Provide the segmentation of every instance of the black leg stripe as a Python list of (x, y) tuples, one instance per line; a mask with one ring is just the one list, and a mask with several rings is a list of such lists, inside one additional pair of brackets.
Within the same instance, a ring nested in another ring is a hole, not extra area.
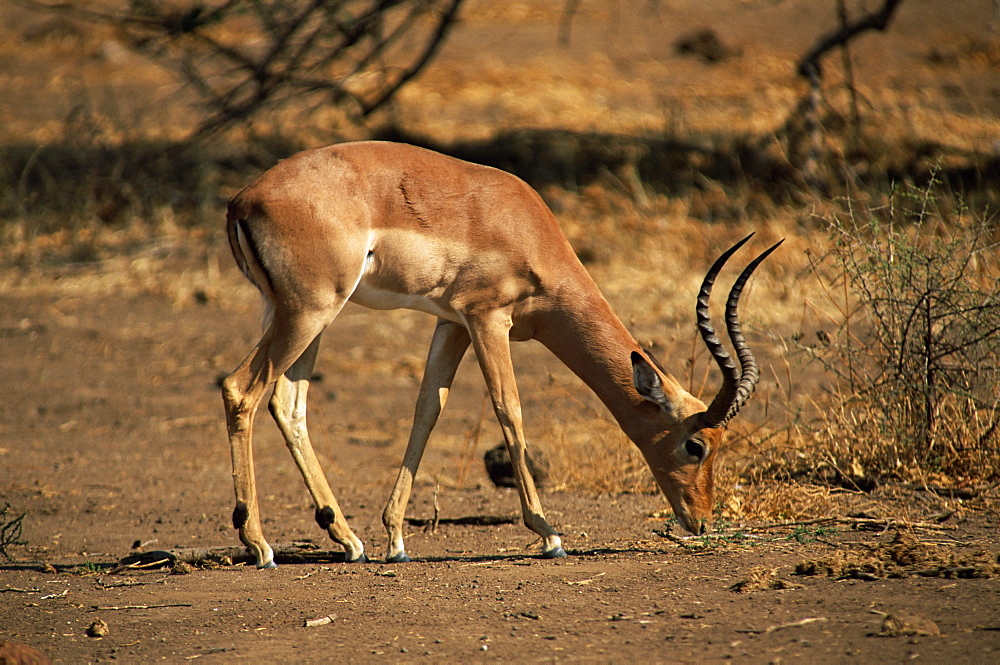
[(234, 509), (232, 517), (233, 525), (235, 529), (240, 529), (244, 527), (249, 518), (249, 509), (246, 503), (242, 501), (239, 501)]
[(324, 506), (326, 507), (316, 509), (315, 518), (318, 525), (323, 529), (327, 529), (335, 520), (335, 512), (330, 506)]

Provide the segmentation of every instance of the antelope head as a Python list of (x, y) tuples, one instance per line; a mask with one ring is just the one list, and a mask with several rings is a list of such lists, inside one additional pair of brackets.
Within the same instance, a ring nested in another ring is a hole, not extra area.
[(709, 405), (685, 391), (648, 351), (643, 354), (632, 352), (633, 385), (642, 398), (657, 407), (651, 426), (644, 435), (635, 439), (660, 488), (669, 501), (681, 525), (693, 534), (701, 534), (706, 530), (714, 505), (714, 463), (723, 441), (726, 426), (751, 396), (759, 379), (757, 363), (742, 333), (738, 317), (738, 306), (741, 293), (749, 277), (764, 259), (782, 243), (777, 243), (758, 256), (743, 270), (730, 291), (726, 305), (726, 329), (739, 361), (739, 368), (717, 337), (709, 315), (709, 300), (716, 277), (732, 254), (750, 239), (751, 234), (724, 253), (710, 268), (701, 285), (696, 306), (697, 324), (701, 336), (723, 375), (723, 385)]

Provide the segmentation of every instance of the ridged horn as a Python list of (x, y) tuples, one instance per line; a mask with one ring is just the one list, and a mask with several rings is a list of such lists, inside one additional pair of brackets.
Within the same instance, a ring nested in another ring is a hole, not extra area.
[(701, 286), (697, 300), (696, 311), (698, 328), (705, 343), (723, 374), (723, 385), (703, 416), (703, 427), (724, 427), (738, 412), (752, 394), (759, 379), (759, 371), (754, 357), (742, 334), (738, 316), (739, 299), (746, 282), (761, 262), (779, 246), (783, 240), (770, 247), (754, 259), (742, 272), (735, 282), (728, 296), (726, 308), (726, 323), (727, 333), (733, 345), (740, 363), (739, 370), (717, 336), (710, 320), (709, 311), (709, 301), (716, 277), (731, 256), (755, 234), (751, 233), (720, 256), (709, 270)]

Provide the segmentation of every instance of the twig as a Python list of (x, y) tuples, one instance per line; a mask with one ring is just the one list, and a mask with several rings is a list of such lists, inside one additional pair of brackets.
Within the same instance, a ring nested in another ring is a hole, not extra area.
[(92, 606), (90, 612), (99, 611), (139, 610), (161, 608), (186, 607), (192, 607), (193, 603), (179, 603), (175, 604), (165, 604), (143, 605), (108, 606)]
[(463, 0), (452, 0), (450, 5), (438, 14), (438, 25), (433, 37), (427, 44), (423, 52), (397, 79), (387, 90), (383, 91), (380, 97), (376, 99), (363, 104), (361, 111), (363, 116), (367, 116), (387, 102), (401, 87), (420, 72), (433, 57), (443, 42), (454, 24), (457, 11)]
[(172, 563), (171, 557), (163, 557), (152, 561), (144, 562), (137, 562), (124, 565), (123, 568), (132, 569), (150, 569), (163, 567)]
[(880, 10), (872, 13), (866, 13), (856, 21), (842, 23), (841, 27), (823, 35), (799, 62), (798, 69), (799, 75), (808, 78), (814, 74), (821, 75), (820, 59), (828, 51), (839, 46), (845, 45), (858, 34), (870, 30), (885, 31), (897, 7), (902, 0), (886, 0)]
[[(229, 652), (230, 651), (235, 650), (235, 647), (218, 647), (208, 649), (203, 653), (193, 655), (185, 657), (185, 660), (194, 660), (202, 657), (206, 655), (210, 655)], [(137, 642), (122, 646), (130, 646), (139, 643)]]
[(677, 536), (672, 533), (668, 531), (654, 530), (654, 533), (671, 541), (677, 544), (687, 546), (689, 543), (682, 537)]
[(440, 486), (440, 482), (439, 478), (435, 485), (433, 496), (433, 507), (434, 513), (433, 520), (430, 526), (430, 533), (436, 533), (440, 518), (439, 492)]
[(599, 577), (604, 576), (607, 572), (602, 572), (592, 578), (576, 581), (570, 581), (568, 580), (564, 582), (569, 585), (587, 585), (598, 579)]
[(452, 518), (406, 518), (407, 523), (413, 526), (427, 526), (434, 523), (457, 525), (490, 526), (513, 524), (518, 522), (520, 516), (480, 515)]
[(775, 528), (781, 528), (799, 526), (808, 526), (817, 524), (830, 523), (836, 522), (838, 518), (832, 517), (824, 517), (822, 518), (818, 518), (803, 520), (782, 522), (778, 522), (764, 525), (759, 525), (751, 528), (763, 530), (767, 530)]
[(916, 528), (934, 530), (952, 530), (958, 527), (922, 522), (912, 522), (907, 520), (895, 518), (861, 518), (839, 517), (826, 517), (813, 519), (785, 522), (779, 522), (763, 525), (742, 527), (748, 530), (764, 530), (821, 524), (839, 524), (850, 525), (862, 530), (886, 529), (894, 527)]
[[(735, 533), (742, 540), (759, 540), (767, 537), (754, 535), (748, 532), (763, 532), (809, 526), (841, 524), (850, 526), (856, 530), (883, 532), (893, 528), (918, 529), (941, 531), (958, 529), (957, 527), (925, 522), (915, 522), (894, 518), (877, 519), (873, 518), (824, 517), (811, 519), (782, 522), (760, 525), (742, 525), (734, 529), (731, 533), (724, 530), (697, 536), (678, 536), (666, 530), (653, 530), (655, 534), (690, 550), (707, 550), (716, 545), (729, 544)], [(809, 535), (812, 539), (832, 547), (838, 547), (836, 543), (825, 540), (815, 535)]]
[(41, 597), (41, 600), (44, 600), (58, 598), (68, 595), (69, 590), (67, 589), (59, 593), (55, 593), (47, 595)]
[(712, 541), (725, 542), (730, 541), (737, 533), (739, 538), (754, 539), (760, 539), (760, 536), (755, 536), (745, 533), (746, 529), (740, 526), (734, 533), (728, 533), (722, 530), (715, 532), (698, 535), (678, 536), (668, 531), (658, 530), (654, 530), (654, 534), (690, 548), (691, 544), (705, 546)]
[[(254, 557), (245, 546), (223, 546), (221, 547), (193, 548), (178, 548), (168, 551), (179, 561), (193, 565), (199, 565), (209, 561), (221, 561), (227, 559), (234, 563), (253, 563)], [(276, 563), (297, 563), (322, 562), (330, 558), (331, 554), (314, 545), (308, 544), (278, 544), (273, 547)]]
[(943, 497), (957, 499), (972, 499), (977, 497), (989, 487), (967, 488), (953, 488), (915, 483), (899, 483), (897, 486), (907, 490), (918, 491), (926, 491)]
[(788, 628), (800, 627), (817, 622), (823, 622), (829, 620), (825, 617), (813, 617), (803, 619), (799, 621), (783, 624), (773, 625), (765, 629), (736, 629), (736, 632), (754, 634), (769, 634), (776, 631)]
[[(292, 578), (296, 581), (306, 579), (312, 576), (318, 572), (317, 570), (312, 570), (302, 575)], [(328, 570), (328, 568), (324, 567), (323, 570)]]
[(126, 587), (132, 587), (151, 584), (154, 582), (144, 582), (129, 578), (122, 580), (108, 583), (100, 579), (97, 580), (98, 587), (102, 589), (108, 589)]

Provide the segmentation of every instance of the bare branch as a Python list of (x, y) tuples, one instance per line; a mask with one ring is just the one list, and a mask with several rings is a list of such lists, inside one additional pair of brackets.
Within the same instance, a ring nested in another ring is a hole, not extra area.
[(820, 60), (825, 53), (835, 48), (846, 44), (859, 34), (871, 30), (885, 31), (902, 0), (885, 0), (883, 6), (879, 11), (866, 13), (858, 19), (852, 22), (845, 22), (837, 29), (822, 36), (807, 53), (803, 56), (798, 65), (798, 72), (800, 76), (808, 79), (812, 76), (821, 76)]
[(362, 113), (366, 116), (383, 105), (406, 83), (419, 73), (433, 57), (444, 40), (454, 21), (459, 7), (463, 0), (451, 0), (450, 4), (440, 18), (437, 29), (432, 39), (428, 41), (427, 45), (423, 54), (411, 67), (400, 76), (396, 82), (377, 99), (365, 105)]
[(26, 6), (38, 10), (66, 12), (82, 20), (116, 25), (141, 53), (176, 72), (208, 112), (191, 134), (197, 137), (252, 118), (263, 111), (286, 107), (307, 113), (330, 105), (342, 108), (348, 121), (358, 122), (390, 101), (396, 93), (430, 62), (453, 25), (463, 0), (219, 0), (215, 3), (181, 1), (168, 3), (132, 0), (123, 11), (119, 4), (70, 1), (18, 0)]

